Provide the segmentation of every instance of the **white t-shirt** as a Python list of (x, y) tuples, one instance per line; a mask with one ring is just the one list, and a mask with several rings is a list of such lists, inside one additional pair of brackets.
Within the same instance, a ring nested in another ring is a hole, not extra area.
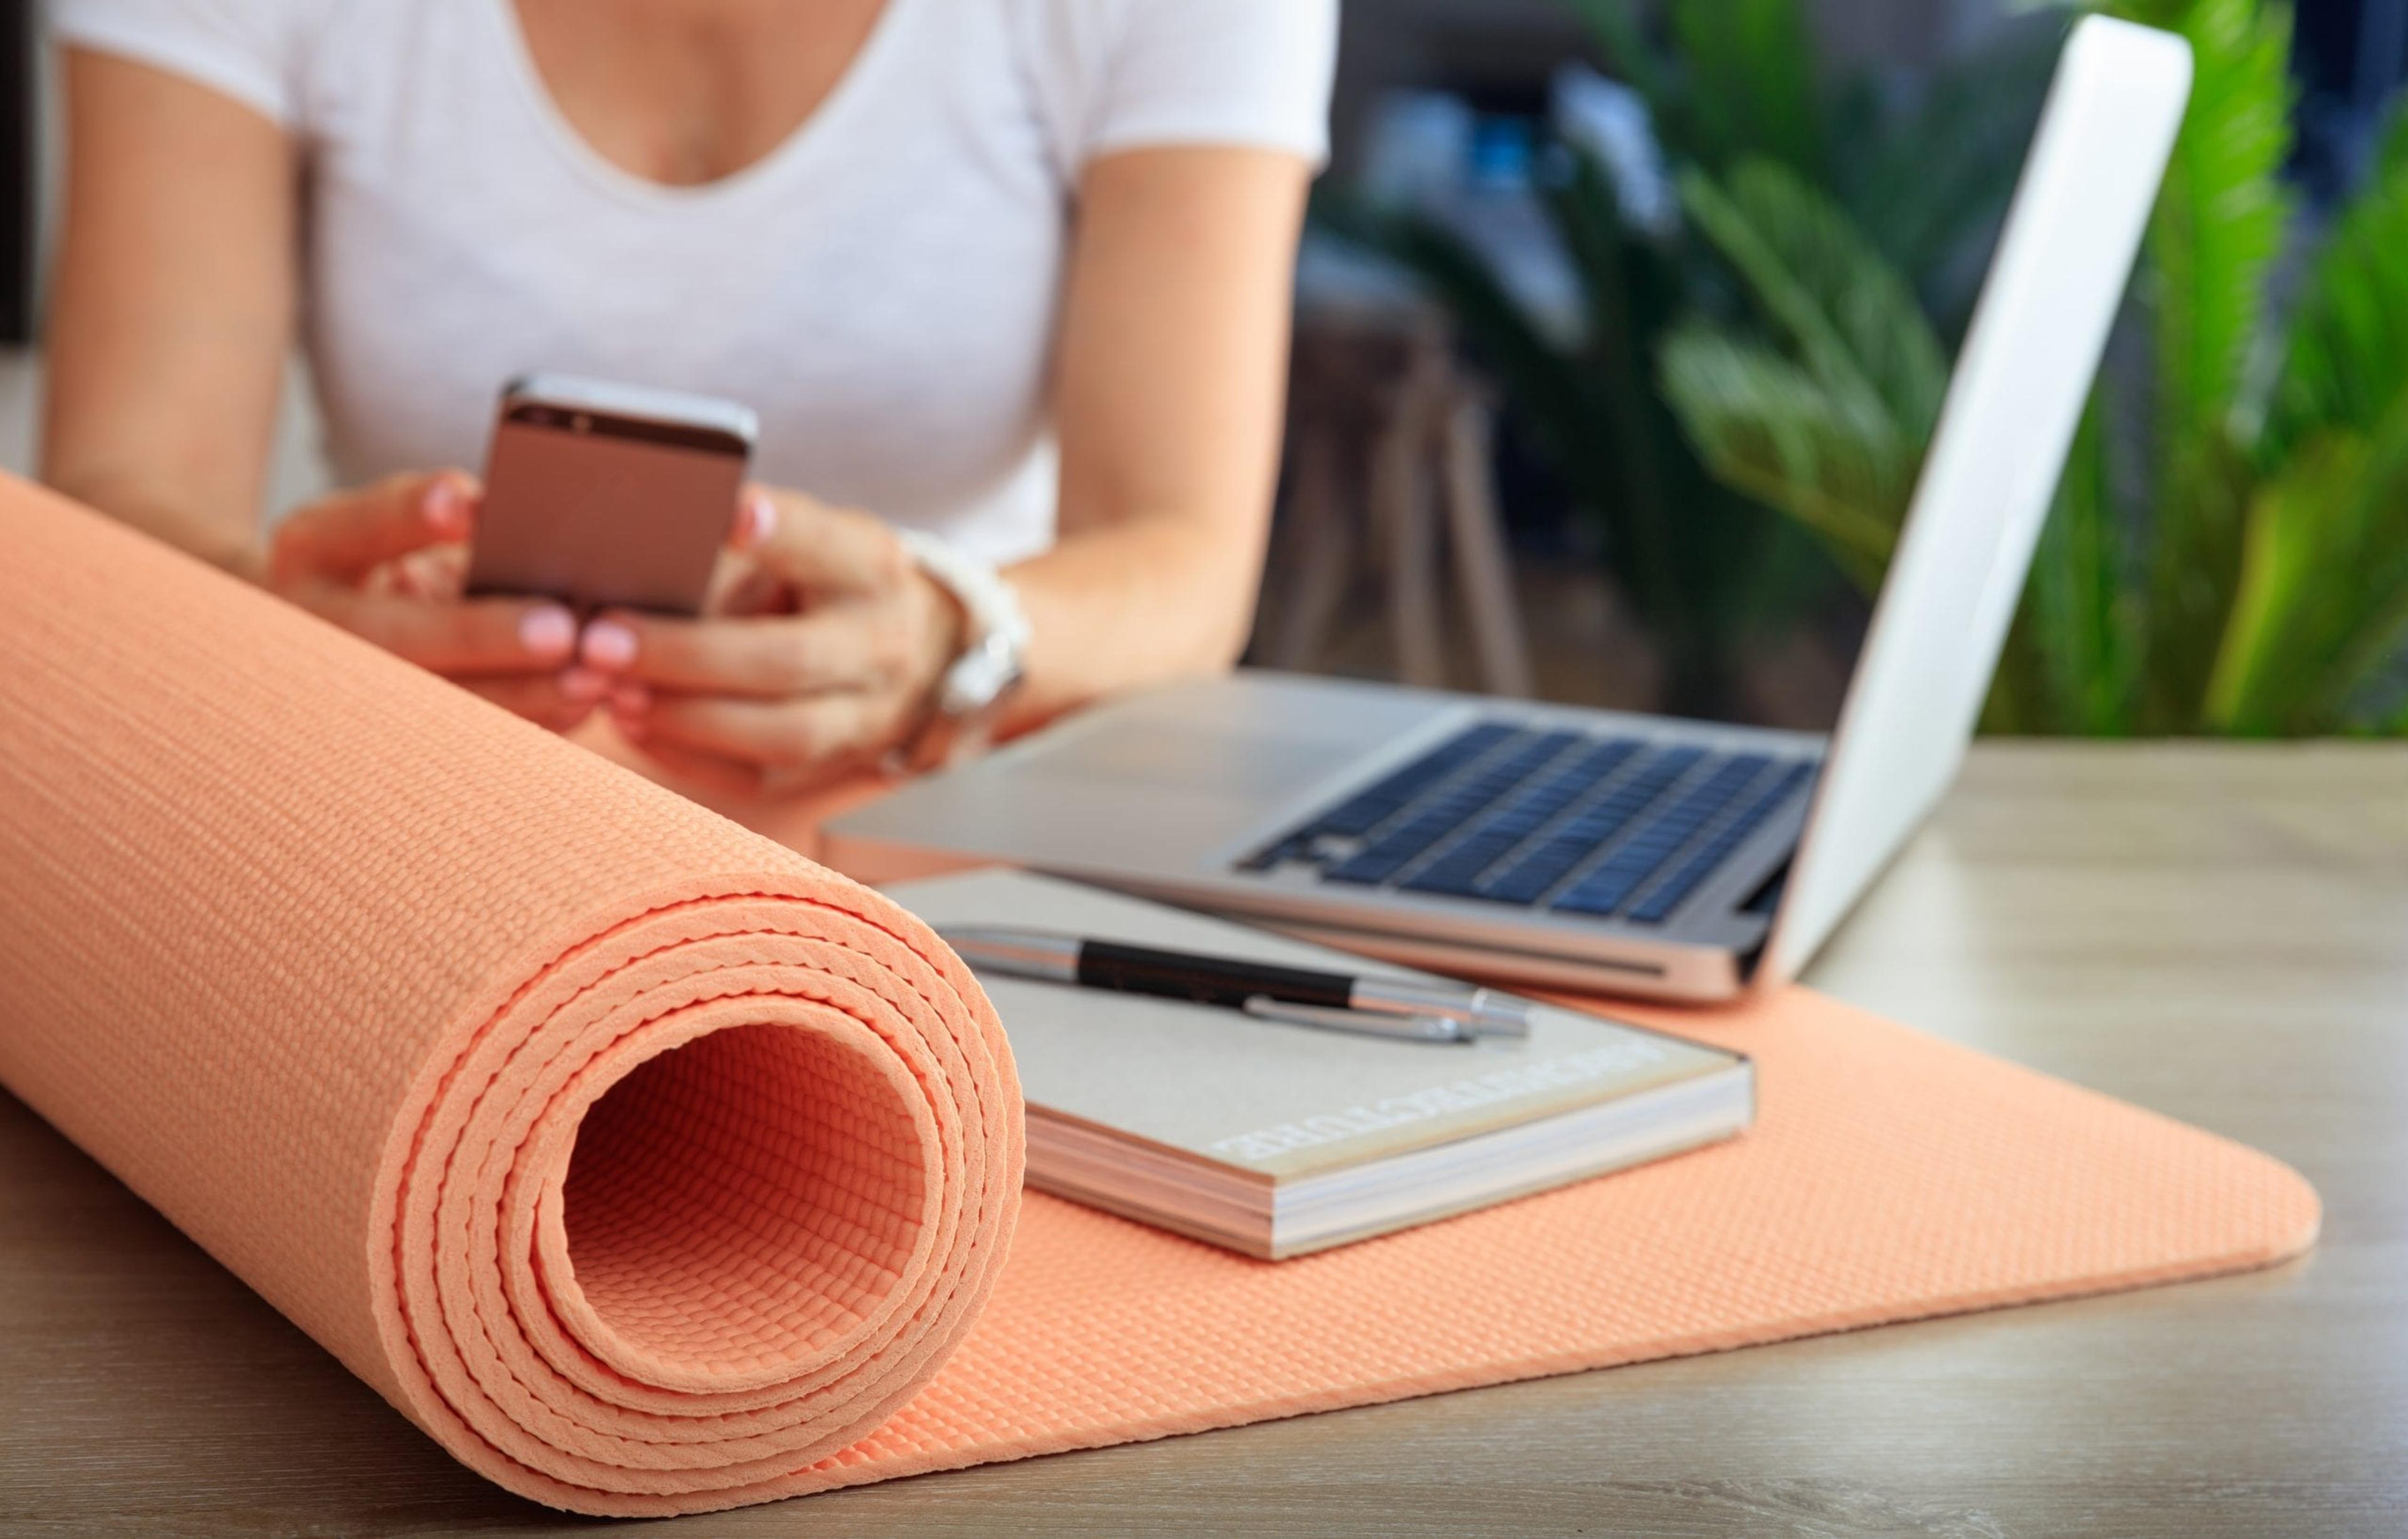
[(1323, 158), (1337, 0), (891, 0), (850, 72), (809, 122), (761, 162), (722, 182), (681, 190), (646, 181), (604, 161), (558, 112), (532, 63), (510, 0), (54, 0), (54, 29), (64, 39), (181, 73), (268, 115), (304, 145), (308, 178), (305, 335), (337, 475), (349, 483), (402, 468), (480, 464), (499, 385), (526, 371), (567, 372), (732, 396), (761, 414), (761, 478), (947, 535), (997, 562), (1046, 549), (1054, 532), (1055, 478), (1046, 391), (1078, 178), (1087, 161), (1118, 150), (1174, 143), (1267, 147)]

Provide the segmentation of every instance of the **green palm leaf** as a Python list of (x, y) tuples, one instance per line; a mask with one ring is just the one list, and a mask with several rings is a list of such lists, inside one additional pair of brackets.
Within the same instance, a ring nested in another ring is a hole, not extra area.
[(2371, 170), (2371, 178), (2377, 186), (2386, 184), (2403, 173), (2408, 173), (2408, 99), (2395, 101), (2384, 130), (2377, 141), (2376, 151)]
[(2207, 718), (2218, 730), (2254, 735), (2329, 732), (2346, 725), (2348, 707), (2408, 636), (2408, 398), (2401, 399), (2368, 435), (2338, 427), (2305, 440), (2283, 473), (2261, 488), (2250, 510), (2241, 581), (2231, 621), (2215, 663), (2206, 704)]
[[(2313, 270), (2295, 313), (2288, 352), (2270, 415), (2262, 453), (2272, 463), (2322, 424), (2340, 424), (2366, 433), (2408, 386), (2408, 148), (2402, 148), (2401, 164), (2344, 214)], [(2397, 136), (2408, 145), (2408, 131)]]
[(2064, 15), (2051, 11), (2020, 20), (1992, 47), (1936, 65), (1915, 101), (1905, 111), (1872, 109), (1852, 138), (1856, 151), (1836, 158), (1833, 170), (1838, 194), (1873, 244), (1903, 273), (1913, 276), (1922, 300), (1950, 336), (1959, 335), (1969, 317), (1987, 252), (2014, 186), (2068, 30)]
[(1480, 252), (1445, 223), (1332, 193), (1315, 194), (1315, 227), (1399, 263), (1447, 308), (1468, 348), (1494, 371), (1514, 402), (1518, 419), (1582, 510), (1598, 521), (1608, 568), (1659, 646), (1668, 702), (1691, 712), (1728, 710), (1740, 640), (1788, 624), (1809, 598), (1832, 587), (1830, 569), (1773, 515), (1716, 484), (1687, 451), (1652, 381), (1654, 343), (1673, 316), (1687, 309), (1698, 261), (1678, 241), (1670, 246), (1638, 237), (1624, 226), (1617, 197), (1602, 166), (1576, 152), (1569, 177), (1544, 189), (1549, 211), (1584, 283), (1585, 320), (1576, 341), (1554, 334), (1523, 309)]
[(1668, 13), (1673, 38), (1689, 73), (1692, 129), (1701, 142), (1690, 147), (1694, 158), (1718, 168), (1748, 156), (1771, 159), (1808, 178), (1823, 177), (1829, 158), (1816, 55), (1799, 0), (1674, 0)]
[(1570, 176), (1546, 192), (1551, 215), (1580, 276), (1586, 309), (1586, 375), (1604, 410), (1586, 430), (1613, 458), (1616, 482), (1610, 495), (1594, 483), (1582, 488), (1592, 509), (1613, 522), (1606, 550), (1614, 570), (1644, 615), (1658, 627), (1689, 626), (1697, 617), (1677, 566), (1679, 535), (1670, 488), (1680, 467), (1666, 463), (1647, 376), (1645, 348), (1677, 305), (1678, 295), (1661, 292), (1650, 255), (1629, 238), (1609, 176), (1584, 150), (1572, 153)]
[(1869, 593), (1878, 589), (1903, 516), (1920, 451), (1901, 445), (1887, 421), (1852, 413), (1847, 401), (1789, 358), (1701, 324), (1677, 330), (1663, 347), (1661, 387), (1708, 468), (1727, 484), (1795, 518), (1822, 540), (1851, 581)]
[[(1586, 285), (1586, 328), (1576, 345), (1532, 324), (1467, 243), (1426, 222), (1354, 220), (1357, 234), (1410, 265), (1448, 305), (1581, 500), (1603, 515), (1613, 569), (1673, 658), (1709, 658), (1746, 628), (1742, 608), (1793, 579), (1809, 539), (1870, 592), (1888, 564), (1947, 384), (1942, 336), (1958, 336), (1984, 238), (2002, 209), (2062, 28), (2055, 15), (1904, 101), (1869, 76), (1825, 80), (1795, 0), (1570, 0), (1613, 69), (1644, 95), (1681, 180), (1685, 229), (1645, 237), (1625, 229), (1610, 179), (1584, 156), (1545, 194), (1556, 228)], [(2267, 0), (2075, 0), (2185, 36), (2195, 55), (2193, 99), (2151, 225), (2124, 337), (2078, 433), (1984, 721), (1999, 731), (2408, 731), (2399, 669), (2408, 630), (2408, 105), (2381, 136), (2371, 192), (2343, 217), (2300, 286), (2293, 334), (2277, 352), (2270, 296), (2291, 209), (2280, 175), (2290, 146), (2289, 10)]]
[(2249, 392), (2253, 363), (2265, 331), (2268, 280), (2283, 241), (2289, 206), (2278, 176), (2290, 146), (2287, 10), (2253, 0), (2192, 0), (2177, 7), (2156, 1), (2126, 7), (2183, 33), (2194, 50), (2194, 91), (2149, 232), (2151, 271), (2143, 289), (2155, 332), (2157, 503), (2148, 591), (2145, 694), (2149, 725), (2175, 730), (2195, 726), (2208, 669), (2229, 611), (2239, 570), (2242, 507), (2237, 439), (2250, 432), (2258, 410)]
[(2022, 620), (2010, 644), (2030, 653), (2031, 698), (2020, 713), (2026, 727), (2113, 737), (2128, 731), (2139, 644), (2133, 554), (2115, 504), (2108, 423), (2114, 415), (2096, 398), (2082, 419), (2052, 511), (2035, 552)]
[(1777, 163), (1751, 159), (1734, 168), (1726, 185), (1693, 170), (1683, 179), (1683, 196), (1693, 222), (1735, 270), (1755, 308), (1794, 356), (1703, 324), (1685, 325), (1668, 340), (1659, 366), (1660, 387), (1706, 465), (1724, 482), (1788, 513), (1818, 539), (1851, 580), (1867, 592), (1876, 590), (1904, 517), (1914, 477), (1945, 387), (1945, 368), (1936, 338), (1907, 285), (1832, 201)]
[(1918, 452), (1936, 420), (1948, 373), (1937, 338), (1906, 281), (1870, 245), (1836, 203), (1779, 165), (1756, 159), (1737, 165), (1724, 186), (1693, 170), (1682, 180), (1683, 197), (1693, 220), (1739, 273), (1764, 316), (1795, 349), (1809, 372), (1842, 401), (1844, 412), (1869, 425), (1883, 424), (1901, 448)]
[(1821, 177), (1829, 156), (1829, 135), (1817, 59), (1799, 0), (1673, 0), (1664, 8), (1673, 47), (1670, 56), (1651, 43), (1633, 0), (1565, 0), (1566, 7), (1584, 22), (1606, 65), (1643, 96), (1660, 139), (1675, 159), (1720, 169), (1742, 155), (1766, 155), (1812, 176)]

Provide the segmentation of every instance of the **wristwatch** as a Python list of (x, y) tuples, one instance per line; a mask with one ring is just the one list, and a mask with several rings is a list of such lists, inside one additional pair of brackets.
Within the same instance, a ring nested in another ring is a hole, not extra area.
[(900, 530), (897, 535), (918, 567), (961, 606), (965, 626), (963, 649), (939, 680), (932, 695), (928, 717), (913, 739), (898, 753), (899, 768), (916, 771), (946, 767), (984, 748), (1004, 703), (1023, 681), (1032, 629), (1015, 590), (993, 565), (936, 536), (919, 530)]

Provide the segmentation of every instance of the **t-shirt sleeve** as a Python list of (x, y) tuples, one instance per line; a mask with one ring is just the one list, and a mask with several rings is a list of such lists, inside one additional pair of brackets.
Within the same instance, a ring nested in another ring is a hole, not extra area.
[(287, 127), (294, 125), (301, 108), (303, 58), (317, 0), (50, 0), (51, 32), (60, 42), (128, 58), (183, 77), (228, 95)]
[(1289, 151), (1318, 165), (1327, 158), (1329, 104), (1337, 45), (1338, 0), (1107, 0), (1091, 15), (1096, 24), (1082, 148), (1086, 160), (1123, 150), (1176, 145), (1230, 145)]

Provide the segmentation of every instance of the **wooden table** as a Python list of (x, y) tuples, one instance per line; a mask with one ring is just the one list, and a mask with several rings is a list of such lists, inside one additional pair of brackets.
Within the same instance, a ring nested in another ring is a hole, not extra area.
[[(2302, 1169), (2327, 1201), (2325, 1242), (2309, 1259), (2268, 1273), (1631, 1368), (890, 1484), (686, 1522), (682, 1532), (715, 1534), (1466, 1533), (2328, 1534), (2408, 1532), (2408, 746), (2295, 748), (1984, 747), (1943, 813), (1823, 958), (1814, 981), (1841, 997), (2258, 1145)], [(279, 1316), (15, 1101), (0, 1097), (0, 1532), (47, 1534), (598, 1532), (507, 1497), (457, 1466)]]

